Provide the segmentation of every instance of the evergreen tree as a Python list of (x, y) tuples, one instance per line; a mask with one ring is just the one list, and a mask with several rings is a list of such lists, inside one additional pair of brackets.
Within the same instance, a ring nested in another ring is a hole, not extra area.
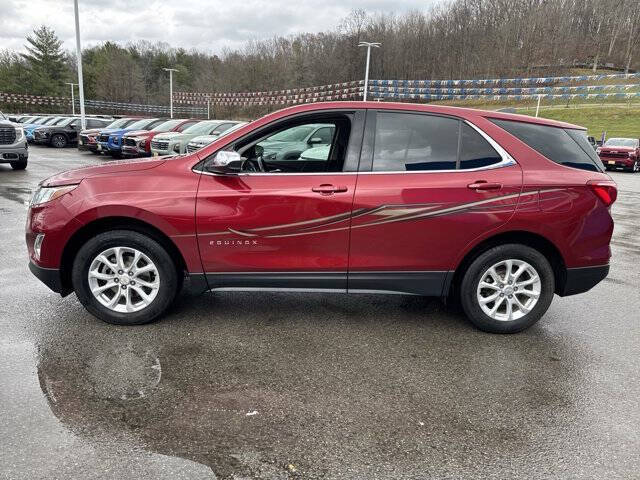
[(33, 35), (27, 36), (26, 54), (21, 54), (26, 61), (31, 74), (29, 79), (30, 93), (42, 95), (58, 95), (63, 92), (64, 84), (69, 75), (64, 53), (61, 48), (62, 43), (53, 30), (43, 25), (33, 31)]

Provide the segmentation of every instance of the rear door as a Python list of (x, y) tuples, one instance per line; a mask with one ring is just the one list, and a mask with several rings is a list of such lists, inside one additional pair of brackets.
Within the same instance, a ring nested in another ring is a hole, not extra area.
[(473, 239), (504, 224), (514, 212), (522, 185), (522, 170), (506, 152), (474, 126), (458, 118), (428, 114), (387, 111), (368, 111), (358, 182), (355, 196), (350, 245), (349, 290), (386, 290), (429, 295), (440, 295), (449, 271), (453, 269), (456, 257)]

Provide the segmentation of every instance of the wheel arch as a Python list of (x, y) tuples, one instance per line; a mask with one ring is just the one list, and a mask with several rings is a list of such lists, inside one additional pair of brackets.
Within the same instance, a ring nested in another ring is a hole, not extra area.
[(445, 292), (444, 297), (449, 296), (457, 291), (464, 275), (470, 264), (481, 254), (491, 248), (501, 245), (514, 243), (528, 246), (537, 250), (547, 258), (553, 270), (555, 279), (555, 292), (562, 291), (566, 282), (567, 268), (564, 259), (559, 249), (548, 239), (540, 234), (527, 231), (520, 231), (518, 230), (499, 233), (483, 240), (471, 248), (464, 256), (456, 267), (451, 281)]
[(136, 218), (117, 216), (110, 216), (97, 219), (85, 224), (72, 235), (63, 249), (60, 265), (60, 275), (63, 286), (71, 288), (72, 283), (71, 278), (74, 258), (81, 246), (89, 239), (98, 234), (112, 230), (131, 230), (148, 236), (152, 238), (165, 248), (173, 260), (177, 270), (179, 282), (187, 271), (186, 262), (182, 253), (175, 243), (164, 232), (147, 222)]

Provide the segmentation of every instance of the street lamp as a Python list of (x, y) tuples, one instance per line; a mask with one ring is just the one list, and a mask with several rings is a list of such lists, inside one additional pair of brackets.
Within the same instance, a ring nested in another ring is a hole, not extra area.
[(67, 82), (65, 82), (65, 84), (70, 85), (71, 91), (72, 112), (72, 115), (75, 116), (75, 107), (74, 90), (74, 86), (78, 85), (77, 83)]
[(168, 68), (163, 68), (164, 71), (168, 71), (170, 76), (170, 118), (173, 118), (173, 83), (172, 79), (173, 73), (178, 71), (178, 69)]
[(78, 0), (74, 0), (75, 25), (76, 41), (77, 70), (79, 91), (81, 118), (81, 126), (82, 130), (86, 129), (85, 107), (84, 102), (83, 74), (82, 67), (82, 56), (80, 38), (79, 16), (78, 5)]
[(364, 88), (363, 101), (367, 101), (368, 86), (369, 74), (370, 56), (370, 52), (372, 47), (379, 48), (381, 44), (380, 42), (366, 42), (362, 41), (357, 45), (360, 47), (367, 47), (366, 65), (365, 72), (365, 84)]

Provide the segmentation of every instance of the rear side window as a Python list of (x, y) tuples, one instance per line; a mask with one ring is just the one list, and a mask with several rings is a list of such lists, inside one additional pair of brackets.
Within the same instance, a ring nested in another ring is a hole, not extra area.
[(603, 165), (595, 152), (588, 142), (586, 131), (548, 126), (515, 121), (496, 119), (489, 119), (494, 123), (516, 137), (527, 145), (554, 162), (565, 166), (592, 171), (604, 171)]
[(469, 169), (486, 167), (500, 162), (502, 159), (496, 150), (474, 129), (468, 125), (463, 123), (461, 132), (460, 159), (459, 169)]
[(459, 121), (455, 119), (428, 115), (395, 113), (378, 113), (376, 121), (373, 162), (373, 171), (414, 171), (437, 170), (452, 170), (456, 168), (458, 148)]

